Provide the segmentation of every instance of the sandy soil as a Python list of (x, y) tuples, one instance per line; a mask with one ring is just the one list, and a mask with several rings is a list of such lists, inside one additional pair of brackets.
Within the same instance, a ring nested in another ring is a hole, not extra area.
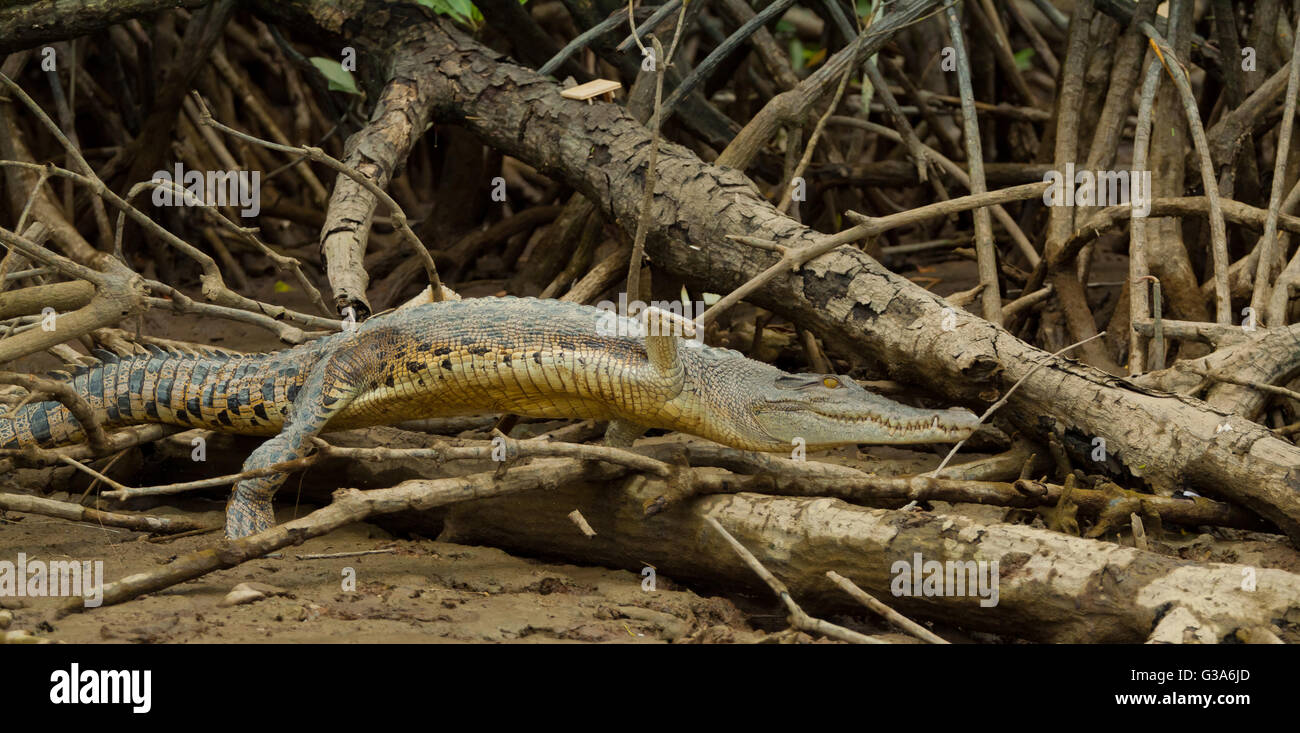
[[(661, 577), (654, 591), (643, 590), (640, 577), (626, 571), (552, 564), (514, 557), (494, 548), (463, 546), (423, 539), (395, 539), (378, 527), (362, 523), (307, 542), (284, 553), (250, 562), (131, 602), (57, 618), (58, 598), (3, 598), (0, 605), (9, 611), (9, 628), (62, 642), (269, 642), (358, 643), (467, 642), (595, 642), (658, 643), (678, 641), (755, 641), (762, 637), (731, 601), (674, 588)], [(20, 551), (42, 560), (101, 559), (109, 579), (155, 568), (177, 555), (210, 545), (214, 537), (190, 537), (164, 543), (142, 541), (144, 535), (32, 516), (13, 516), (0, 535), (0, 557), (15, 558)], [(243, 582), (266, 594), (253, 602), (228, 606), (230, 591)], [(309, 559), (313, 555), (379, 550), (377, 554), (338, 558)]]

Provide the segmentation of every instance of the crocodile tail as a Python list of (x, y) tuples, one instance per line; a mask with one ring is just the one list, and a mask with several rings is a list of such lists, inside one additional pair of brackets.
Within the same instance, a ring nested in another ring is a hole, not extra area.
[[(59, 441), (53, 439), (57, 429), (61, 426), (77, 423), (67, 410), (59, 402), (37, 402), (27, 404), (13, 410), (7, 410), (0, 414), (0, 448), (9, 449), (19, 449), (29, 447), (49, 447), (72, 441)], [(78, 424), (76, 433), (80, 435), (80, 428)]]
[[(278, 386), (282, 393), (296, 391), (292, 363), (262, 355), (236, 355), (217, 351), (187, 352), (148, 345), (143, 353), (121, 355), (105, 350), (93, 351), (94, 363), (75, 367), (72, 372), (52, 372), (49, 376), (69, 382), (90, 407), (99, 422), (107, 428), (146, 423), (162, 423), (188, 427), (201, 427), (236, 432), (275, 433), (281, 423), (281, 414), (268, 408), (276, 395), (264, 385)], [(85, 432), (70, 410), (57, 401), (33, 402), (0, 415), (0, 448), (53, 447), (83, 441)]]
[[(146, 354), (121, 355), (105, 350), (94, 350), (92, 363), (72, 367), (72, 372), (51, 372), (46, 376), (70, 384), (76, 393), (85, 400), (100, 423), (107, 427), (112, 427), (150, 421), (147, 417), (153, 404), (146, 410), (144, 384), (146, 373), (160, 365), (163, 359), (176, 356), (162, 349), (152, 349)], [(0, 416), (0, 448), (52, 447), (79, 442), (84, 439), (84, 432), (79, 422), (65, 406), (56, 401), (43, 401), (25, 405)]]

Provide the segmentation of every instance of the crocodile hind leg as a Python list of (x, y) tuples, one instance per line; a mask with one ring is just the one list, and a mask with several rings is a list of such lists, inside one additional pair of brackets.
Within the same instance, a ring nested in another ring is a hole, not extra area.
[[(362, 389), (336, 359), (327, 359), (312, 370), (296, 397), (280, 433), (257, 448), (244, 463), (243, 470), (248, 471), (303, 457), (310, 440), (320, 434), (331, 417), (347, 406)], [(267, 530), (275, 525), (272, 500), (275, 492), (288, 476), (284, 472), (241, 480), (237, 483), (227, 504), (226, 519), (226, 537), (235, 539)]]

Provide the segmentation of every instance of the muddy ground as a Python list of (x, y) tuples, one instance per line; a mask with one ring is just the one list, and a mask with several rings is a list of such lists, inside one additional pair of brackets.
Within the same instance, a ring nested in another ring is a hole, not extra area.
[[(278, 642), (339, 643), (496, 642), (593, 642), (752, 641), (761, 638), (731, 600), (662, 587), (644, 592), (640, 577), (626, 571), (546, 563), (511, 556), (495, 548), (462, 546), (425, 539), (396, 539), (379, 527), (357, 524), (268, 558), (259, 559), (125, 604), (54, 618), (55, 599), (5, 599), (4, 605), (13, 607), (11, 627), (62, 642)], [(110, 579), (154, 569), (179, 553), (200, 549), (212, 542), (212, 537), (191, 537), (164, 544), (141, 541), (132, 533), (27, 516), (0, 533), (0, 556), (11, 557), (24, 550), (46, 559), (101, 558)], [(242, 605), (225, 605), (233, 587), (246, 582), (266, 595)], [(313, 555), (379, 550), (378, 554), (341, 558), (307, 559)]]
[[(774, 596), (722, 588), (689, 588), (660, 573), (648, 588), (637, 568), (583, 567), (554, 559), (519, 557), (498, 549), (437, 541), (442, 518), (437, 511), (377, 517), (263, 558), (122, 604), (59, 617), (60, 598), (0, 598), (0, 623), (47, 640), (75, 643), (301, 642), (316, 643), (500, 642), (731, 643), (815, 641), (806, 635), (785, 633), (785, 613)], [(182, 555), (215, 545), (221, 532), (174, 538), (14, 512), (0, 516), (0, 559), (16, 561), (19, 553), (44, 561), (101, 560), (105, 581), (156, 569)], [(257, 439), (217, 437), (209, 445), (209, 461), (194, 465), (184, 457), (189, 445), (161, 441), (108, 473), (142, 486), (234, 471)], [(377, 488), (418, 475), (422, 469), (397, 465), (328, 465), (303, 471), (281, 490), (276, 520), (283, 522), (305, 515), (327, 502), (330, 491), (343, 486)], [(167, 517), (182, 516), (217, 529), (223, 524), (225, 489), (103, 506)], [(67, 469), (17, 472), (22, 483), (47, 482), (49, 498), (75, 502), (90, 482)], [(390, 428), (374, 428), (331, 435), (340, 444), (410, 447), (421, 444), (422, 435)], [(835, 622), (860, 631), (911, 642), (865, 616), (835, 616)], [(468, 462), (455, 472), (477, 472), (491, 467)], [(447, 475), (450, 469), (425, 466), (423, 476)], [(897, 450), (891, 468), (909, 453)], [(238, 595), (257, 596), (236, 604)]]

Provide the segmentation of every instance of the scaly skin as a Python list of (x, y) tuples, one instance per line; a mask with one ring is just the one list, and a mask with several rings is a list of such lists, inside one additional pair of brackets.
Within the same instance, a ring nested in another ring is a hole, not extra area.
[[(424, 305), (371, 319), (353, 330), (279, 352), (238, 356), (214, 352), (190, 353), (152, 348), (148, 354), (120, 356), (99, 350), (100, 365), (78, 368), (69, 378), (107, 427), (153, 422), (273, 437), (249, 455), (245, 471), (304, 456), (309, 439), (324, 431), (393, 423), (422, 417), (506, 413), (532, 417), (613, 420), (627, 436), (630, 426), (678, 430), (742, 449), (788, 452), (800, 439), (809, 450), (849, 444), (955, 442), (970, 435), (978, 421), (964, 409), (934, 411), (908, 407), (869, 393), (849, 379), (831, 375), (791, 374), (729, 350), (707, 347), (669, 335), (645, 336), (641, 324), (595, 308), (557, 301), (520, 298), (481, 298)], [(57, 401), (28, 404), (0, 424), (0, 448), (76, 443), (85, 436), (75, 418)], [(227, 509), (227, 536), (240, 537), (274, 526), (271, 498), (285, 475), (242, 480), (235, 488)]]

